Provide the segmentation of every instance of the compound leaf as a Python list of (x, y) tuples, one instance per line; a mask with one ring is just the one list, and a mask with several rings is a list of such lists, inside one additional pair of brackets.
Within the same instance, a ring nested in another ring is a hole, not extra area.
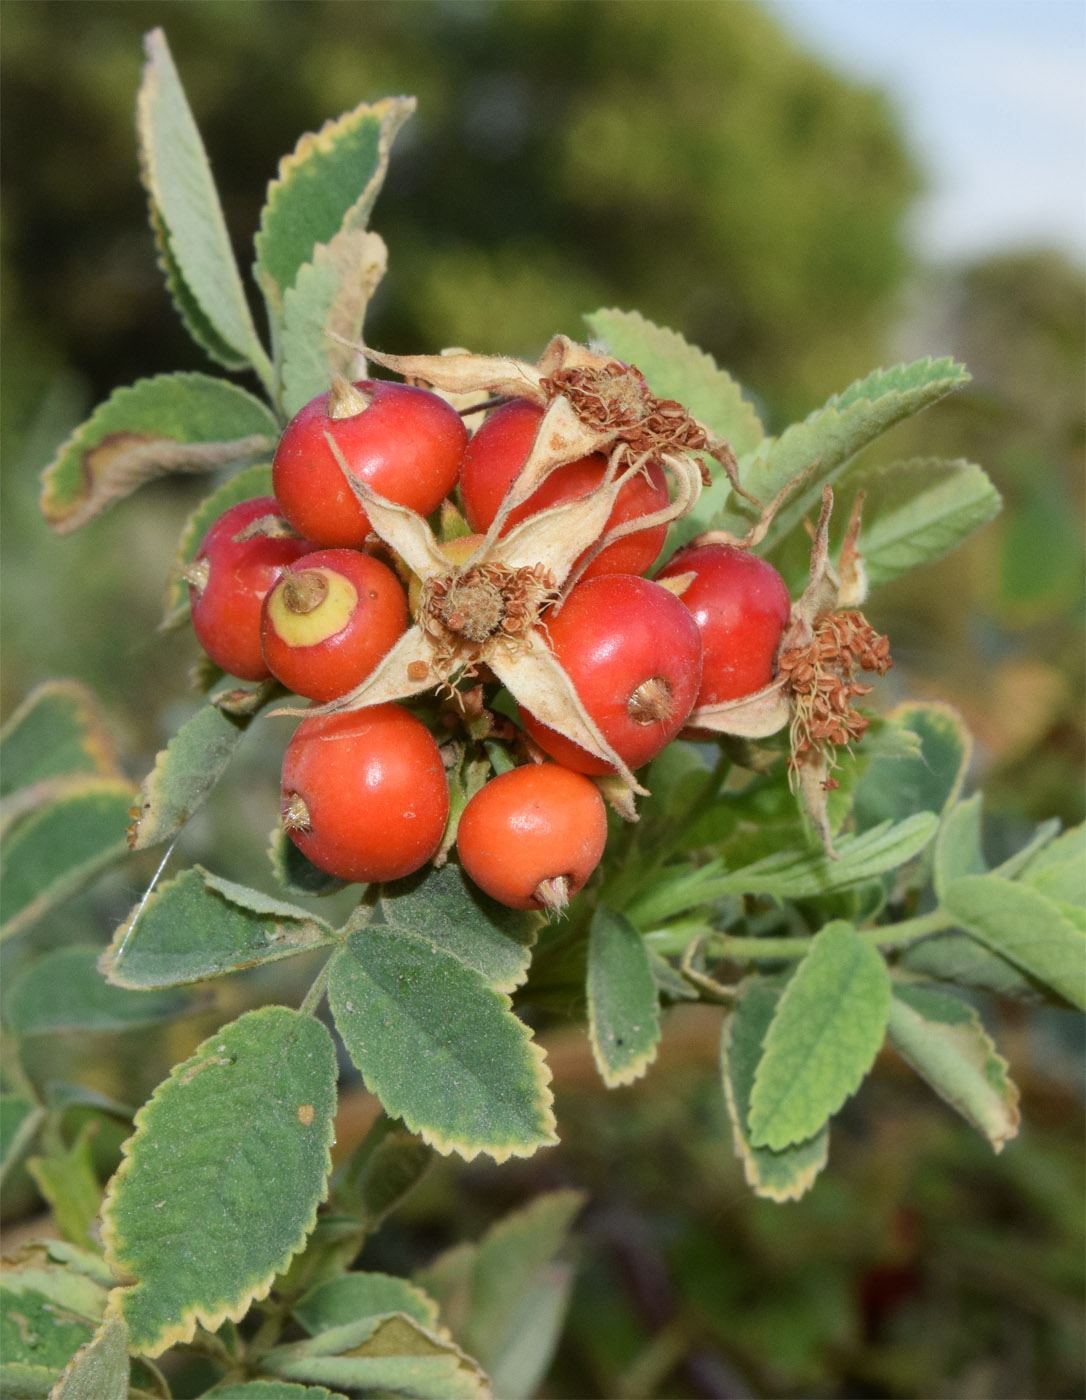
[(97, 967), (99, 948), (72, 946), (52, 950), (29, 965), (12, 980), (4, 996), (4, 1015), (9, 1026), (16, 1036), (51, 1034), (69, 1031), (118, 1031), (175, 1019), (193, 1007), (191, 995), (173, 992), (136, 994), (105, 983)]
[(884, 1038), (891, 999), (889, 974), (881, 954), (846, 922), (834, 921), (822, 929), (783, 992), (767, 1034), (751, 1091), (748, 1121), (751, 1145), (777, 1151), (813, 1137), (856, 1089), (870, 1068)]
[(281, 309), (283, 294), (295, 283), (300, 267), (312, 258), (315, 245), (328, 243), (341, 230), (364, 229), (383, 182), (394, 137), (415, 108), (414, 98), (391, 97), (372, 104), (363, 104), (327, 123), (317, 132), (302, 135), (294, 150), (280, 161), (277, 177), (270, 183), (255, 243), (257, 276), (276, 318)]
[(57, 533), (70, 533), (150, 480), (172, 473), (197, 473), (245, 463), (273, 451), (278, 435), (278, 421), (262, 402), (244, 390), (221, 379), (192, 371), (150, 377), (114, 391), (61, 446), (42, 476), (41, 508), (48, 522)]
[(458, 866), (449, 863), (439, 869), (382, 886), (380, 908), (385, 922), (399, 934), (419, 940), (431, 948), (451, 956), (480, 975), (497, 992), (511, 992), (525, 981), (539, 925), (538, 915), (511, 910), (488, 897), (467, 880)]
[(143, 782), (137, 802), (137, 813), (129, 830), (129, 846), (135, 850), (145, 849), (175, 835), (204, 801), (224, 772), (256, 713), (273, 691), (274, 683), (252, 692), (254, 702), (250, 713), (229, 712), (212, 699), (183, 724), (157, 756), (153, 769)]
[(944, 556), (999, 513), (1002, 498), (981, 467), (965, 460), (914, 459), (864, 471), (850, 472), (842, 488), (863, 488), (866, 494), (860, 543), (869, 584), (874, 587)]
[(163, 884), (142, 900), (118, 929), (100, 961), (99, 968), (113, 986), (140, 990), (169, 987), (211, 978), (248, 967), (278, 960), (332, 941), (329, 925), (298, 908), (213, 876), (196, 865)]
[(509, 998), (493, 989), (481, 974), (450, 953), (393, 929), (373, 925), (350, 935), (348, 943), (332, 960), (328, 996), (336, 1025), (353, 1060), (390, 1115), (398, 1118), (442, 1153), (456, 1152), (470, 1160), (483, 1151), (500, 1162), (512, 1156), (527, 1156), (556, 1141), (549, 1076), (541, 1049), (534, 1042), (526, 1026), (511, 1013)]
[(271, 369), (254, 327), (203, 143), (183, 90), (163, 31), (157, 28), (145, 36), (146, 61), (137, 101), (136, 122), (142, 179), (152, 204), (152, 224), (157, 236), (169, 285), (197, 341), (234, 367), (250, 362), (268, 385)]
[(1033, 887), (992, 874), (963, 876), (949, 883), (943, 894), (943, 905), (970, 935), (1078, 1007), (1086, 1011), (1086, 936), (1057, 903)]
[(589, 1036), (596, 1065), (605, 1084), (612, 1087), (630, 1083), (642, 1076), (656, 1056), (660, 1035), (658, 991), (642, 934), (624, 916), (600, 904), (595, 911), (590, 929), (586, 988), (589, 1019)]
[(799, 1199), (812, 1185), (828, 1159), (829, 1128), (825, 1123), (810, 1137), (776, 1151), (764, 1146), (754, 1147), (751, 1141), (749, 1123), (751, 1093), (766, 1037), (780, 999), (780, 991), (758, 979), (747, 990), (733, 1011), (724, 1018), (721, 1043), (721, 1071), (725, 1100), (731, 1124), (736, 1155), (742, 1163), (746, 1181), (757, 1195), (779, 1202)]
[[(769, 502), (787, 485), (809, 472), (778, 512), (766, 536), (763, 548), (768, 552), (809, 514), (817, 515), (824, 484), (832, 482), (854, 456), (898, 422), (927, 407), (969, 381), (967, 371), (948, 357), (937, 361), (929, 358), (874, 372), (828, 400), (825, 405), (762, 446), (754, 458), (740, 465), (743, 485), (763, 502)], [(749, 526), (749, 516), (734, 510), (723, 510), (711, 521), (712, 526), (743, 535)]]
[(124, 832), (136, 787), (123, 778), (88, 776), (67, 786), (57, 797), (22, 820), (6, 838), (0, 858), (0, 939), (8, 938), (34, 922), (125, 853)]
[(1018, 1092), (1009, 1077), (1007, 1062), (998, 1055), (975, 1010), (959, 998), (928, 988), (897, 985), (894, 989), (888, 1024), (889, 1038), (906, 1061), (948, 1103), (988, 1138), (996, 1153), (1017, 1134), (1019, 1125)]
[(106, 1192), (102, 1235), (109, 1264), (136, 1281), (113, 1292), (109, 1310), (127, 1320), (134, 1349), (154, 1358), (174, 1342), (190, 1340), (199, 1324), (214, 1332), (226, 1319), (240, 1320), (254, 1299), (262, 1298), (313, 1228), (330, 1167), (337, 1066), (332, 1039), (320, 1021), (283, 1006), (269, 1006), (247, 1013), (209, 1038), (161, 1084), (136, 1116), (136, 1132), (124, 1147), (124, 1160)]

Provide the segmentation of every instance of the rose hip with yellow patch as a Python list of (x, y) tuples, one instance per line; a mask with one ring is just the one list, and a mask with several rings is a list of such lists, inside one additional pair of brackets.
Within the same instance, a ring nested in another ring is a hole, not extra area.
[(297, 569), (287, 569), (265, 599), (261, 619), (261, 645), (270, 671), (295, 693), (317, 701), (329, 701), (347, 693), (367, 677), (408, 626), (406, 593), (393, 571), (370, 555), (347, 549), (319, 550), (307, 556)]

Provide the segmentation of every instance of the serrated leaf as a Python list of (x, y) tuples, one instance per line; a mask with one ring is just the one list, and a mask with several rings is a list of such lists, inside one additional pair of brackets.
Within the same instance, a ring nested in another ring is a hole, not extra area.
[(359, 228), (346, 228), (312, 250), (312, 260), (302, 263), (294, 283), (284, 294), (282, 323), (279, 336), (283, 409), (290, 418), (315, 397), (327, 392), (333, 375), (338, 373), (352, 381), (367, 377), (364, 359), (341, 342), (357, 343), (361, 338), (366, 309), (387, 266), (387, 249), (379, 235)]
[(332, 941), (330, 926), (299, 909), (213, 877), (196, 865), (166, 882), (142, 900), (118, 929), (98, 967), (113, 986), (140, 990), (185, 984), (285, 958)]
[(892, 997), (888, 971), (879, 950), (859, 937), (852, 925), (837, 920), (822, 929), (786, 987), (772, 1019), (750, 1097), (749, 1129), (752, 1146), (779, 1150), (812, 1137), (859, 1087), (883, 1041)]
[(738, 457), (754, 450), (763, 440), (764, 430), (752, 405), (743, 398), (740, 386), (728, 372), (718, 367), (711, 356), (688, 342), (675, 331), (655, 325), (639, 313), (603, 308), (584, 318), (593, 336), (603, 342), (607, 350), (627, 363), (636, 364), (657, 397), (677, 399), (699, 420), (728, 441)]
[(331, 875), (314, 865), (291, 839), (281, 824), (277, 823), (269, 838), (268, 855), (275, 878), (286, 893), (295, 897), (319, 897), (334, 893), (346, 888), (348, 882)]
[(272, 491), (271, 466), (261, 462), (239, 470), (207, 496), (188, 517), (180, 536), (173, 569), (167, 582), (163, 627), (171, 627), (180, 622), (189, 613), (189, 590), (180, 573), (193, 559), (208, 530), (228, 508), (243, 501), (269, 495)]
[(434, 1161), (434, 1150), (382, 1114), (347, 1163), (337, 1173), (333, 1182), (333, 1196), (338, 1205), (351, 1212), (367, 1232), (374, 1231), (385, 1217), (427, 1174)]
[(4, 997), (4, 1017), (13, 1033), (18, 1036), (60, 1033), (71, 1031), (117, 1031), (173, 1020), (192, 1007), (190, 995), (166, 992), (134, 994), (106, 984), (97, 969), (98, 948), (75, 946), (52, 950), (23, 969), (7, 986)]
[(572, 1281), (569, 1271), (555, 1261), (586, 1198), (579, 1191), (561, 1190), (538, 1196), (525, 1207), (499, 1220), (476, 1245), (456, 1245), (415, 1277), (440, 1304), (444, 1321), (490, 1375), (494, 1392), (504, 1400), (521, 1400), (535, 1393), (556, 1344)]
[(973, 739), (961, 715), (951, 706), (937, 702), (908, 702), (899, 705), (886, 717), (890, 723), (912, 732), (919, 739), (919, 751), (913, 755), (892, 756), (884, 753), (873, 756), (854, 789), (853, 809), (858, 827), (862, 830), (888, 820), (898, 821), (920, 810), (940, 814), (959, 796), (972, 754)]
[(243, 370), (249, 365), (248, 357), (228, 344), (205, 313), (185, 280), (171, 245), (164, 219), (153, 198), (148, 198), (148, 215), (156, 249), (158, 266), (163, 275), (170, 298), (183, 324), (193, 339), (209, 357), (228, 370)]
[[(251, 363), (270, 388), (270, 366), (254, 327), (204, 147), (161, 28), (144, 36), (146, 60), (136, 106), (136, 122), (142, 179), (153, 207), (152, 221), (158, 235), (168, 281), (175, 294), (182, 286), (181, 304), (195, 330), (209, 328), (214, 344), (228, 347), (236, 362)], [(209, 338), (206, 334), (196, 336), (202, 345)]]
[[(817, 515), (824, 485), (834, 480), (851, 459), (895, 424), (938, 401), (970, 380), (964, 368), (948, 358), (937, 361), (928, 358), (908, 364), (876, 371), (851, 386), (759, 450), (753, 459), (741, 464), (741, 478), (745, 487), (763, 502), (770, 502), (785, 486), (813, 467), (802, 486), (790, 496), (777, 514), (761, 546), (767, 553), (808, 515)], [(725, 510), (715, 517), (711, 526), (743, 535), (750, 524), (747, 515)]]
[(392, 930), (374, 926), (350, 935), (347, 946), (332, 959), (328, 995), (336, 1025), (353, 1060), (390, 1115), (399, 1118), (442, 1153), (456, 1152), (470, 1160), (483, 1151), (499, 1162), (514, 1156), (527, 1156), (556, 1141), (548, 1072), (542, 1052), (524, 1025), (512, 1013), (508, 997), (489, 986), (483, 976), (452, 955)]
[(106, 1192), (102, 1232), (109, 1264), (136, 1281), (112, 1293), (109, 1311), (126, 1319), (135, 1350), (153, 1358), (175, 1342), (190, 1340), (198, 1324), (213, 1332), (228, 1318), (239, 1321), (254, 1300), (265, 1296), (275, 1277), (303, 1245), (314, 1224), (330, 1168), (337, 1067), (332, 1039), (320, 1021), (280, 1005), (248, 1012), (210, 1037), (160, 1085), (136, 1117), (136, 1132), (124, 1146), (124, 1160)]
[(44, 1117), (44, 1109), (20, 1094), (0, 1094), (0, 1184), (6, 1176), (9, 1170), (19, 1162), (36, 1135)]
[(960, 877), (948, 885), (943, 895), (943, 906), (972, 936), (1081, 1009), (1086, 1010), (1086, 937), (1056, 903), (1034, 888), (991, 874)]
[(996, 1152), (1017, 1135), (1019, 1126), (1018, 1091), (1009, 1078), (1007, 1062), (998, 1055), (975, 1010), (957, 997), (926, 988), (897, 985), (894, 989), (888, 1025), (889, 1037), (901, 1055), (940, 1096), (987, 1137)]
[(135, 788), (125, 779), (91, 776), (69, 785), (59, 796), (21, 821), (6, 838), (0, 858), (0, 940), (6, 939), (36, 921), (125, 853), (124, 831)]
[(269, 455), (278, 437), (278, 423), (268, 408), (251, 394), (223, 380), (195, 372), (180, 372), (147, 378), (113, 392), (63, 444), (42, 475), (41, 510), (57, 533), (70, 533), (147, 482), (167, 474), (206, 472)]
[(449, 865), (382, 886), (379, 906), (386, 923), (403, 935), (414, 938), (456, 959), (482, 976), (495, 991), (510, 992), (525, 982), (540, 923), (538, 915), (509, 909), (480, 892), (464, 875), (458, 866)]
[(478, 1365), (445, 1336), (430, 1331), (403, 1313), (395, 1313), (385, 1317), (331, 1329), (307, 1341), (277, 1348), (264, 1357), (265, 1368), (278, 1374), (307, 1380), (326, 1381), (368, 1394), (405, 1396), (420, 1400), (495, 1400)]
[[(154, 767), (143, 783), (136, 803), (137, 813), (129, 833), (130, 848), (136, 850), (145, 849), (175, 835), (205, 800), (225, 770), (260, 706), (249, 714), (230, 713), (214, 703), (213, 699), (182, 724), (163, 750), (157, 754)], [(262, 699), (270, 697), (271, 689), (265, 686)]]
[(797, 1200), (808, 1191), (828, 1160), (829, 1129), (826, 1123), (809, 1138), (777, 1151), (752, 1145), (749, 1127), (750, 1099), (763, 1044), (776, 1011), (781, 992), (759, 980), (750, 985), (733, 1011), (724, 1018), (721, 1043), (721, 1072), (725, 1101), (731, 1123), (735, 1153), (742, 1163), (746, 1181), (757, 1195), (779, 1202)]
[[(1081, 824), (1064, 832), (1030, 859), (1018, 877), (1021, 881), (1057, 903), (1086, 907), (1086, 825)], [(994, 873), (1009, 874), (1004, 864)]]
[[(390, 149), (396, 134), (415, 108), (414, 98), (392, 97), (373, 104), (363, 104), (327, 123), (318, 132), (303, 134), (292, 152), (280, 161), (277, 177), (270, 184), (255, 243), (258, 279), (268, 295), (269, 280), (280, 296), (294, 284), (300, 267), (311, 259), (315, 245), (328, 243), (341, 230), (364, 229), (386, 173)], [(270, 306), (277, 315), (282, 302)]]
[(644, 940), (632, 923), (621, 914), (599, 904), (590, 926), (586, 991), (588, 1004), (589, 1036), (594, 1059), (604, 1083), (610, 1087), (631, 1083), (642, 1076), (656, 1057), (660, 1036), (659, 1009), (657, 989)]
[(93, 1242), (91, 1227), (97, 1215), (100, 1199), (100, 1190), (94, 1167), (91, 1146), (98, 1124), (87, 1122), (70, 1148), (58, 1147), (47, 1155), (28, 1159), (26, 1167), (43, 1198), (50, 1206), (58, 1230), (63, 1238), (78, 1246), (89, 1247)]
[(102, 710), (93, 694), (77, 680), (52, 680), (33, 688), (0, 729), (0, 794), (6, 798), (20, 790), (32, 789), (48, 797), (51, 780), (81, 774), (118, 775), (115, 747)]
[(292, 1308), (293, 1315), (311, 1336), (331, 1328), (394, 1312), (403, 1312), (428, 1329), (434, 1330), (438, 1323), (438, 1306), (422, 1289), (405, 1279), (378, 1272), (351, 1272), (337, 1278), (327, 1280), (305, 1294)]
[(50, 1394), (50, 1400), (127, 1400), (129, 1392), (129, 1376), (130, 1366), (127, 1345), (127, 1330), (121, 1318), (111, 1318), (104, 1321), (92, 1339), (78, 1350)]
[(919, 812), (896, 824), (885, 822), (858, 835), (840, 838), (837, 844), (838, 860), (830, 859), (822, 850), (782, 851), (720, 877), (701, 890), (703, 900), (727, 894), (766, 894), (784, 898), (806, 898), (855, 887), (912, 859), (928, 845), (938, 826), (938, 818), (931, 812)]
[(945, 555), (997, 515), (1003, 505), (999, 494), (981, 467), (965, 460), (915, 459), (849, 474), (841, 486), (846, 496), (853, 488), (865, 490), (860, 546), (869, 583), (873, 588)]
[(978, 792), (968, 799), (957, 803), (945, 814), (935, 841), (933, 856), (933, 877), (936, 894), (939, 898), (949, 883), (960, 876), (986, 873), (987, 867), (981, 847), (982, 794)]

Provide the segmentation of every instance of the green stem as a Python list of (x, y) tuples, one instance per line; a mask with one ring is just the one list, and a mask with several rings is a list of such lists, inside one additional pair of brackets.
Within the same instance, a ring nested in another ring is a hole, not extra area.
[[(721, 934), (712, 940), (712, 951), (734, 961), (791, 960), (802, 958), (810, 951), (817, 935), (808, 937), (741, 937)], [(859, 935), (864, 941), (881, 948), (904, 946), (918, 939), (955, 926), (955, 921), (945, 910), (937, 909), (927, 914), (903, 921), (897, 924), (859, 930)]]
[(299, 1007), (300, 1012), (310, 1016), (314, 1015), (325, 992), (331, 969), (332, 958), (328, 958), (324, 964)]

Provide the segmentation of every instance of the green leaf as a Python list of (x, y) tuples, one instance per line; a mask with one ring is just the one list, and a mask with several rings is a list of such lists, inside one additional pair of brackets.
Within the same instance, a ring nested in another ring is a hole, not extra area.
[(950, 914), (973, 936), (1078, 1007), (1086, 1011), (1086, 937), (1056, 903), (1034, 888), (990, 874), (961, 877), (947, 885), (942, 902)]
[(140, 990), (167, 987), (208, 979), (243, 968), (276, 961), (333, 941), (330, 926), (299, 909), (218, 879), (196, 865), (165, 883), (138, 904), (118, 930), (98, 965), (112, 986)]
[(909, 702), (897, 706), (887, 718), (890, 723), (913, 733), (919, 739), (919, 752), (897, 756), (882, 753), (873, 756), (854, 791), (853, 808), (857, 824), (862, 830), (888, 820), (897, 821), (919, 811), (941, 814), (959, 796), (972, 754), (972, 738), (960, 714), (953, 707), (937, 702)]
[(346, 887), (348, 882), (327, 873), (312, 863), (291, 839), (279, 822), (269, 837), (268, 855), (275, 878), (286, 893), (295, 897), (319, 897), (338, 892)]
[(21, 789), (36, 789), (47, 796), (51, 793), (51, 780), (82, 774), (118, 775), (115, 751), (109, 729), (97, 700), (87, 688), (76, 680), (51, 680), (34, 688), (0, 728), (0, 795), (7, 797)]
[(768, 1031), (750, 1097), (749, 1126), (751, 1145), (779, 1150), (813, 1137), (860, 1085), (882, 1043), (889, 1013), (891, 993), (888, 971), (879, 950), (860, 938), (853, 926), (837, 920), (822, 929), (786, 987)]
[(370, 1395), (406, 1397), (416, 1400), (495, 1400), (478, 1365), (443, 1335), (431, 1331), (400, 1312), (378, 1319), (370, 1319), (328, 1330), (304, 1342), (276, 1348), (263, 1359), (267, 1370), (297, 1379), (324, 1381)]
[(180, 573), (193, 559), (208, 530), (227, 509), (240, 502), (272, 494), (271, 465), (258, 463), (238, 471), (203, 500), (190, 515), (181, 533), (173, 569), (168, 580), (163, 627), (175, 626), (189, 613), (189, 590)]
[(50, 1297), (27, 1287), (12, 1288), (10, 1274), (6, 1271), (0, 1290), (0, 1390), (5, 1399), (17, 1400), (21, 1397), (46, 1397), (77, 1350), (94, 1336), (95, 1323), (65, 1308)]
[(87, 777), (67, 787), (61, 795), (20, 822), (4, 842), (0, 865), (0, 941), (35, 922), (126, 852), (124, 834), (135, 787), (124, 779), (108, 777)]
[(190, 995), (169, 992), (137, 994), (106, 984), (97, 968), (99, 948), (72, 946), (53, 950), (24, 968), (10, 983), (4, 996), (4, 1013), (9, 1026), (18, 1037), (72, 1031), (118, 1031), (176, 1019), (194, 1007)]
[(870, 587), (880, 585), (944, 556), (998, 514), (1003, 501), (982, 468), (965, 460), (916, 459), (850, 473), (841, 484), (842, 491), (861, 488), (866, 492), (860, 543)]
[(311, 1336), (334, 1327), (394, 1312), (404, 1312), (425, 1328), (435, 1329), (438, 1323), (438, 1306), (422, 1289), (404, 1279), (379, 1272), (352, 1272), (338, 1278), (327, 1280), (305, 1294), (293, 1307), (293, 1315)]
[(92, 1144), (98, 1125), (92, 1121), (85, 1124), (71, 1148), (59, 1148), (49, 1155), (28, 1159), (26, 1166), (42, 1196), (50, 1206), (60, 1235), (74, 1244), (87, 1247), (94, 1243), (91, 1228), (96, 1218), (100, 1202), (100, 1190), (93, 1163)]
[(153, 769), (143, 782), (137, 803), (138, 814), (129, 832), (129, 844), (133, 850), (145, 849), (175, 835), (205, 800), (223, 774), (255, 715), (273, 692), (273, 682), (255, 692), (252, 714), (229, 713), (212, 699), (180, 727), (163, 750), (158, 753)]
[(333, 1392), (322, 1386), (310, 1386), (286, 1381), (270, 1380), (260, 1380), (228, 1385), (214, 1390), (214, 1400), (345, 1400), (341, 1392)]
[(998, 1055), (975, 1010), (958, 998), (929, 988), (895, 985), (888, 1024), (889, 1038), (905, 1060), (940, 1096), (987, 1137), (996, 1152), (1017, 1135), (1019, 1124), (1018, 1091), (1009, 1078), (1007, 1062)]
[(368, 304), (387, 266), (387, 249), (379, 236), (360, 228), (347, 228), (313, 250), (312, 260), (300, 266), (296, 280), (284, 293), (282, 324), (279, 337), (284, 413), (290, 418), (315, 397), (327, 392), (333, 375), (338, 373), (353, 381), (366, 377), (365, 360), (342, 341), (359, 342)]
[(838, 859), (831, 859), (822, 851), (783, 851), (720, 877), (701, 893), (703, 898), (731, 894), (766, 894), (784, 898), (805, 898), (862, 885), (875, 876), (895, 869), (921, 852), (931, 840), (939, 822), (932, 812), (918, 812), (896, 824), (884, 823), (858, 835), (841, 838), (837, 843)]
[(780, 999), (781, 992), (760, 979), (751, 984), (732, 1012), (724, 1018), (721, 1045), (721, 1071), (725, 1100), (731, 1124), (736, 1155), (742, 1163), (746, 1181), (757, 1195), (779, 1202), (797, 1200), (809, 1190), (828, 1159), (829, 1129), (825, 1123), (809, 1138), (776, 1151), (752, 1145), (749, 1126), (750, 1098), (764, 1043)]
[(912, 975), (959, 986), (992, 992), (998, 995), (1026, 1001), (1036, 1001), (1042, 998), (1044, 989), (1020, 972), (1013, 963), (994, 953), (968, 934), (956, 931), (934, 935), (901, 950), (895, 960), (897, 966)]
[(382, 1114), (371, 1128), (348, 1162), (337, 1173), (333, 1181), (334, 1200), (358, 1219), (367, 1232), (374, 1231), (388, 1213), (421, 1181), (433, 1164), (434, 1153), (432, 1148)]
[(50, 1400), (128, 1400), (130, 1367), (127, 1345), (127, 1330), (122, 1319), (114, 1317), (104, 1321), (93, 1338), (77, 1351), (50, 1396)]
[(494, 1392), (502, 1400), (525, 1400), (536, 1392), (558, 1338), (572, 1280), (570, 1272), (555, 1260), (585, 1199), (579, 1191), (559, 1190), (536, 1197), (529, 1205), (499, 1220), (475, 1246), (456, 1246), (415, 1277), (440, 1304), (444, 1321), (489, 1374)]
[(495, 991), (511, 992), (525, 981), (540, 922), (537, 915), (508, 909), (485, 895), (466, 879), (458, 866), (448, 864), (436, 871), (427, 869), (421, 874), (382, 886), (379, 908), (386, 923), (399, 934), (419, 941), (430, 948), (458, 959), (464, 966), (480, 974)]
[(645, 943), (637, 929), (622, 915), (600, 904), (595, 911), (590, 929), (586, 991), (589, 1017), (589, 1036), (596, 1065), (608, 1088), (630, 1083), (641, 1077), (656, 1057), (660, 1035), (658, 994)]
[(655, 325), (639, 313), (611, 309), (601, 309), (584, 318), (593, 336), (604, 344), (608, 352), (628, 363), (637, 365), (656, 396), (678, 400), (698, 419), (729, 442), (737, 457), (753, 451), (763, 441), (764, 431), (753, 406), (743, 398), (740, 385), (705, 352), (685, 341), (678, 332)]
[[(744, 486), (763, 502), (770, 502), (783, 488), (814, 466), (802, 485), (784, 502), (767, 534), (763, 548), (767, 553), (809, 514), (817, 516), (824, 484), (832, 482), (855, 455), (897, 423), (946, 396), (970, 380), (964, 368), (948, 358), (934, 361), (929, 358), (885, 370), (878, 370), (828, 400), (826, 404), (761, 448), (752, 461), (742, 464), (741, 476)], [(719, 512), (711, 526), (744, 535), (749, 525), (749, 516), (734, 510)]]
[(333, 1041), (321, 1023), (287, 1007), (271, 1006), (247, 1013), (209, 1038), (160, 1085), (136, 1117), (136, 1133), (125, 1146), (125, 1158), (107, 1190), (102, 1231), (109, 1264), (137, 1281), (115, 1292), (110, 1307), (127, 1321), (135, 1350), (154, 1358), (173, 1343), (190, 1340), (199, 1324), (213, 1332), (228, 1318), (238, 1321), (301, 1247), (314, 1224), (330, 1167), (337, 1070)]
[(147, 482), (172, 473), (201, 473), (248, 462), (272, 452), (278, 437), (278, 422), (268, 408), (251, 394), (223, 380), (195, 372), (180, 372), (147, 378), (113, 392), (62, 445), (42, 476), (41, 507), (48, 523), (60, 534), (70, 533)]
[(451, 954), (392, 929), (373, 926), (351, 934), (347, 946), (332, 959), (328, 996), (336, 1025), (353, 1060), (390, 1115), (398, 1118), (444, 1154), (454, 1151), (469, 1160), (484, 1151), (500, 1162), (512, 1156), (527, 1156), (556, 1140), (548, 1073), (543, 1054), (525, 1025), (512, 1014), (508, 997), (494, 990), (481, 975)]
[(44, 1118), (44, 1109), (18, 1094), (0, 1094), (0, 1183), (5, 1178), (9, 1170), (18, 1163), (34, 1138)]
[(226, 342), (205, 313), (185, 280), (172, 246), (162, 213), (152, 198), (148, 202), (148, 215), (157, 254), (157, 263), (163, 275), (170, 298), (183, 324), (193, 339), (209, 357), (228, 370), (243, 370), (249, 366), (248, 356), (239, 352)]
[[(1086, 907), (1086, 825), (1080, 825), (1066, 831), (1031, 858), (1019, 877), (1021, 881), (1057, 903)], [(1006, 868), (1001, 866), (996, 873), (1004, 873)]]
[(939, 899), (949, 883), (960, 876), (986, 873), (987, 869), (981, 846), (982, 794), (978, 792), (968, 799), (959, 802), (945, 813), (934, 846), (933, 873), (936, 893)]
[(364, 229), (386, 174), (391, 145), (400, 128), (415, 109), (414, 98), (391, 97), (372, 104), (363, 104), (327, 123), (318, 132), (302, 135), (293, 152), (280, 161), (277, 178), (270, 183), (255, 242), (257, 277), (270, 301), (270, 308), (277, 316), (285, 290), (294, 285), (301, 266), (312, 258), (315, 245), (328, 243), (341, 230)]
[[(234, 364), (251, 363), (268, 388), (271, 382), (270, 366), (253, 324), (204, 147), (183, 90), (162, 29), (155, 29), (145, 36), (146, 61), (137, 101), (136, 122), (142, 178), (153, 207), (152, 222), (158, 234), (171, 290), (184, 289), (180, 299), (182, 311), (199, 311), (198, 320), (189, 322), (199, 331), (209, 329), (216, 345), (228, 346)], [(209, 337), (197, 333), (197, 338), (203, 345)]]

